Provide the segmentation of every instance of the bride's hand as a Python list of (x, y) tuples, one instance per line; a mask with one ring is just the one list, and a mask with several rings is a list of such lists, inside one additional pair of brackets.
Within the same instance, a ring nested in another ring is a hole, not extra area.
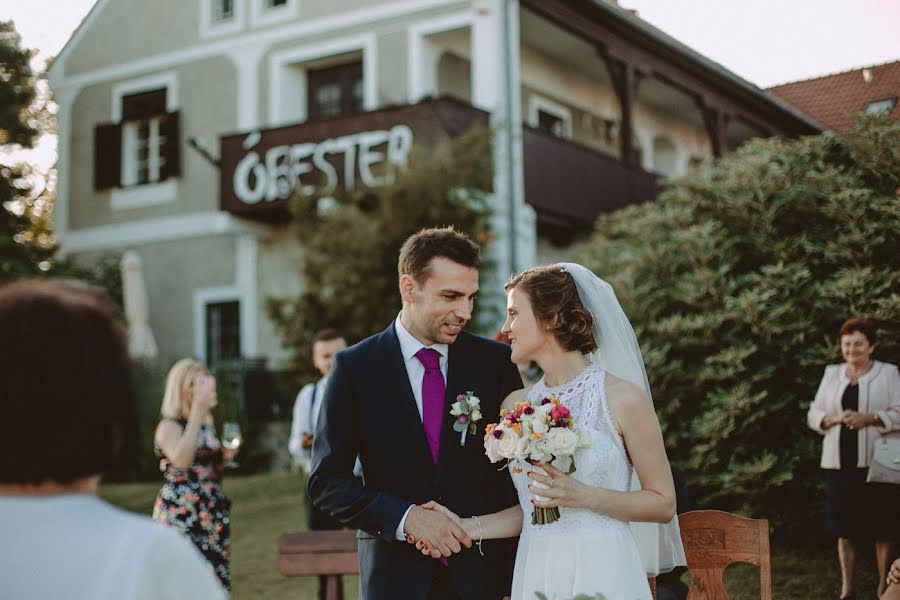
[(586, 506), (585, 496), (588, 491), (588, 486), (559, 470), (547, 463), (537, 464), (546, 474), (541, 473), (532, 469), (527, 475), (534, 481), (541, 483), (544, 487), (538, 487), (533, 484), (528, 485), (530, 490), (543, 498), (543, 500), (533, 499), (534, 506), (541, 508), (563, 507), (578, 508)]

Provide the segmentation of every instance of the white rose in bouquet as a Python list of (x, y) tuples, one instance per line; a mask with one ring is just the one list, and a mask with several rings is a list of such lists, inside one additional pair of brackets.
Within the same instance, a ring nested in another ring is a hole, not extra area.
[(498, 462), (504, 458), (506, 458), (500, 453), (499, 446), (499, 440), (491, 435), (486, 439), (485, 444), (486, 455), (492, 463)]
[(581, 440), (578, 434), (566, 427), (553, 427), (547, 435), (547, 441), (550, 449), (550, 453), (556, 456), (565, 455), (573, 455), (578, 447), (581, 445)]
[(517, 451), (520, 439), (513, 431), (508, 430), (503, 432), (502, 437), (498, 440), (497, 449), (498, 453), (504, 458), (511, 459), (517, 458)]
[(531, 427), (532, 431), (536, 434), (546, 434), (550, 428), (546, 421), (542, 418), (531, 420)]
[(515, 454), (515, 458), (523, 459), (529, 457), (530, 447), (532, 441), (529, 437), (524, 435), (519, 437), (519, 438)]

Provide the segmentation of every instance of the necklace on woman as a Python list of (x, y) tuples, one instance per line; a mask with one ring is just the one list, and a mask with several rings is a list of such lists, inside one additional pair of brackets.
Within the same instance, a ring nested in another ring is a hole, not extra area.
[(848, 365), (847, 371), (847, 375), (850, 381), (850, 385), (856, 385), (861, 377), (867, 373), (872, 367), (874, 363), (872, 360), (869, 360), (863, 369), (862, 369), (856, 373), (852, 372), (850, 365)]

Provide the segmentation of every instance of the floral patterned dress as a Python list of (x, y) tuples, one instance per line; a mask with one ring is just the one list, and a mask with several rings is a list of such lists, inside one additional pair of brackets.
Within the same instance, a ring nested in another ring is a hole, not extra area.
[[(211, 565), (215, 573), (225, 588), (230, 590), (230, 520), (229, 516), (230, 500), (225, 496), (221, 481), (223, 462), (222, 448), (211, 425), (204, 424), (201, 428), (194, 462), (185, 471), (176, 467), (155, 447), (157, 455), (161, 457), (160, 468), (164, 475), (164, 483), (154, 504), (152, 516), (153, 520), (173, 526), (187, 535)], [(187, 421), (179, 421), (183, 429)]]

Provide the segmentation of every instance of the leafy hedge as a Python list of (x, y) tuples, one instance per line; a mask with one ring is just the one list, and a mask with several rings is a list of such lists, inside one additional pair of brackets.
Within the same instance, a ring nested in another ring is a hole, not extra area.
[[(490, 212), (485, 191), (492, 188), (490, 130), (485, 127), (477, 127), (447, 143), (426, 151), (414, 152), (408, 168), (389, 186), (340, 198), (331, 206), (316, 198), (295, 199), (294, 210), (297, 239), (304, 253), (298, 268), (305, 288), (297, 298), (269, 298), (269, 314), (293, 355), (289, 368), (298, 382), (317, 376), (311, 365), (312, 338), (319, 329), (335, 327), (353, 343), (381, 330), (397, 316), (401, 306), (398, 288), (397, 263), (398, 251), (406, 238), (422, 228), (451, 225), (466, 233), (483, 246), (490, 242), (488, 220)], [(476, 309), (474, 328), (478, 327), (479, 313)]]
[(841, 362), (837, 334), (840, 324), (849, 316), (869, 316), (880, 324), (876, 357), (897, 364), (900, 354), (900, 123), (882, 118), (860, 116), (846, 140), (827, 134), (790, 141), (770, 139), (752, 141), (730, 156), (671, 183), (656, 201), (601, 217), (590, 240), (579, 249), (582, 261), (614, 286), (638, 333), (670, 455), (688, 470), (692, 496), (703, 505), (771, 519), (776, 523), (804, 527), (819, 523), (814, 511), (821, 506), (819, 461), (821, 438), (806, 428), (805, 415), (826, 364)]

